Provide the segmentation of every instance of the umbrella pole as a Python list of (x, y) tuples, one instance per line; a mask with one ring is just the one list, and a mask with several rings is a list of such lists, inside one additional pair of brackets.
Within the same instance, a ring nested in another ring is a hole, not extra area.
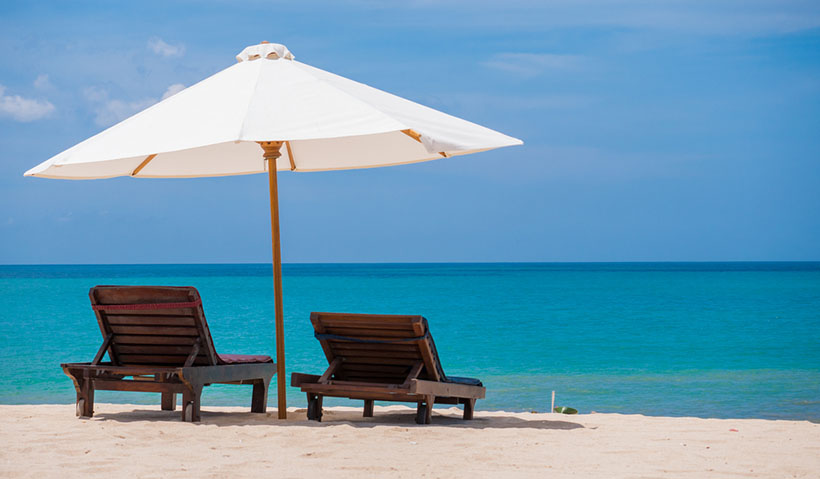
[(269, 185), (272, 240), (275, 312), (275, 329), (277, 381), (278, 419), (287, 419), (286, 383), (284, 337), (281, 261), (280, 232), (278, 202), (278, 193), (276, 159), (281, 156), (280, 149), (284, 142), (278, 141), (260, 143), (264, 151), (264, 157), (267, 161)]

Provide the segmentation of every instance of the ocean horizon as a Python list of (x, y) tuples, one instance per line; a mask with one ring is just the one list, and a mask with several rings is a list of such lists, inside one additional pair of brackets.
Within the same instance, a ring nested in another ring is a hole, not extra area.
[[(732, 418), (820, 419), (820, 262), (574, 262), (570, 263), (288, 263), (283, 265), (287, 371), (320, 374), (327, 365), (309, 322), (310, 311), (417, 314), (427, 317), (447, 374), (479, 377), (487, 387), (487, 399), (478, 401), (478, 410), (549, 411), (551, 391), (556, 391), (556, 404), (588, 412)], [(270, 264), (261, 263), (213, 264), (0, 265), (0, 331), (5, 345), (0, 350), (0, 404), (74, 403), (73, 384), (60, 370), (59, 363), (90, 361), (102, 341), (88, 298), (88, 289), (98, 284), (147, 284), (196, 286), (203, 298), (203, 306), (218, 352), (274, 355), (272, 277)], [(250, 399), (249, 389), (218, 385), (204, 389), (202, 405), (245, 405)], [(96, 401), (158, 404), (159, 395), (100, 391)], [(288, 405), (304, 407), (305, 399), (296, 389), (288, 388)], [(327, 405), (359, 405), (351, 400), (328, 400)], [(275, 404), (274, 387), (268, 403)]]

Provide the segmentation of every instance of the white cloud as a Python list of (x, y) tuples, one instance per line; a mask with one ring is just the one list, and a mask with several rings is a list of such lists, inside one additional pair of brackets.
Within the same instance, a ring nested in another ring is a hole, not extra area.
[(575, 55), (549, 54), (547, 53), (500, 53), (493, 56), (482, 64), (487, 67), (526, 77), (532, 77), (540, 75), (548, 71), (575, 71), (583, 68), (587, 62), (584, 57)]
[(93, 106), (95, 114), (95, 123), (100, 126), (106, 127), (119, 122), (177, 93), (186, 87), (182, 84), (172, 84), (166, 90), (160, 99), (152, 98), (145, 98), (138, 100), (129, 101), (111, 98), (107, 90), (96, 87), (89, 87), (84, 90), (84, 96)]
[(157, 101), (153, 99), (148, 98), (146, 99), (128, 102), (116, 99), (107, 101), (97, 110), (97, 115), (95, 119), (96, 123), (102, 126), (116, 123), (123, 120), (144, 109), (152, 105)]
[(44, 90), (53, 88), (53, 86), (50, 82), (48, 74), (40, 74), (33, 83), (33, 86), (38, 89)]
[(100, 126), (109, 126), (123, 120), (157, 102), (152, 98), (147, 98), (135, 101), (127, 101), (116, 99), (110, 99), (108, 91), (95, 87), (89, 87), (84, 90), (84, 96), (94, 105), (95, 117), (95, 123)]
[(87, 100), (94, 102), (102, 102), (108, 99), (108, 92), (103, 89), (95, 87), (87, 87), (83, 93)]
[(185, 89), (185, 85), (180, 83), (176, 83), (169, 86), (163, 95), (162, 94), (161, 100), (164, 100), (176, 94)]
[(173, 45), (167, 43), (158, 37), (152, 37), (148, 42), (148, 46), (154, 53), (164, 57), (178, 57), (183, 55), (185, 51), (185, 47), (183, 44)]
[(4, 86), (0, 84), (0, 116), (6, 116), (21, 122), (28, 122), (44, 118), (50, 115), (55, 109), (54, 105), (46, 100), (25, 98), (18, 95), (6, 95)]

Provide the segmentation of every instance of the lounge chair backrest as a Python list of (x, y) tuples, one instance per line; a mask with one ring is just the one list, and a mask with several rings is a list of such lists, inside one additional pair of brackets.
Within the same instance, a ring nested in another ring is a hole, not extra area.
[(336, 359), (341, 359), (340, 367), (334, 375), (334, 379), (349, 381), (395, 384), (403, 383), (412, 367), (421, 361), (424, 366), (418, 378), (437, 381), (446, 380), (425, 318), (421, 316), (353, 314), (341, 313), (314, 313), (310, 315), (316, 337), (320, 342), (329, 363)]
[(197, 343), (199, 351), (192, 365), (216, 365), (218, 360), (204, 315), (198, 291), (192, 287), (147, 286), (95, 286), (89, 294), (103, 337), (111, 336), (108, 354), (113, 364), (120, 366), (147, 365), (165, 367), (182, 367)]

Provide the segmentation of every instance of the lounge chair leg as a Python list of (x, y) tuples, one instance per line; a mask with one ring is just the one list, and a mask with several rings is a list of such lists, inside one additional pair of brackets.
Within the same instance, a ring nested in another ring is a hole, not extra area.
[(183, 392), (182, 399), (183, 406), (182, 407), (182, 420), (192, 422), (200, 422), (200, 404), (201, 394), (203, 386), (201, 385), (193, 385), (193, 389), (187, 389)]
[(417, 412), (415, 418), (415, 422), (418, 424), (424, 424), (426, 419), (426, 415), (427, 406), (423, 401), (419, 401), (417, 405)]
[(364, 399), (364, 404), (363, 417), (373, 417), (374, 411), (374, 400), (370, 400), (366, 399), (365, 401)]
[(84, 371), (81, 384), (81, 390), (77, 395), (77, 412), (80, 417), (85, 418), (89, 418), (93, 417), (94, 407), (94, 393), (93, 384), (89, 371)]
[[(161, 394), (161, 410), (174, 411), (176, 407), (176, 397), (175, 393), (163, 392)], [(165, 382), (168, 376), (167, 374), (155, 374), (155, 381), (161, 383)]]
[(464, 405), (463, 420), (473, 420), (474, 408), (476, 399), (465, 399)]
[(77, 417), (84, 418), (89, 418), (93, 416), (93, 390), (89, 401), (87, 393), (85, 397), (79, 393), (77, 394), (76, 409), (75, 413)]
[(174, 411), (176, 408), (176, 393), (170, 393), (163, 392), (161, 395), (161, 410)]
[(265, 413), (266, 411), (268, 389), (269, 387), (270, 379), (258, 379), (253, 384), (251, 412), (256, 413)]
[(307, 417), (308, 420), (314, 420), (321, 423), (322, 413), (322, 407), (323, 397), (322, 395), (308, 394), (308, 398)]
[(424, 396), (424, 400), (418, 402), (416, 418), (415, 419), (417, 424), (430, 424), (432, 417), (432, 410), (434, 402), (434, 396)]

